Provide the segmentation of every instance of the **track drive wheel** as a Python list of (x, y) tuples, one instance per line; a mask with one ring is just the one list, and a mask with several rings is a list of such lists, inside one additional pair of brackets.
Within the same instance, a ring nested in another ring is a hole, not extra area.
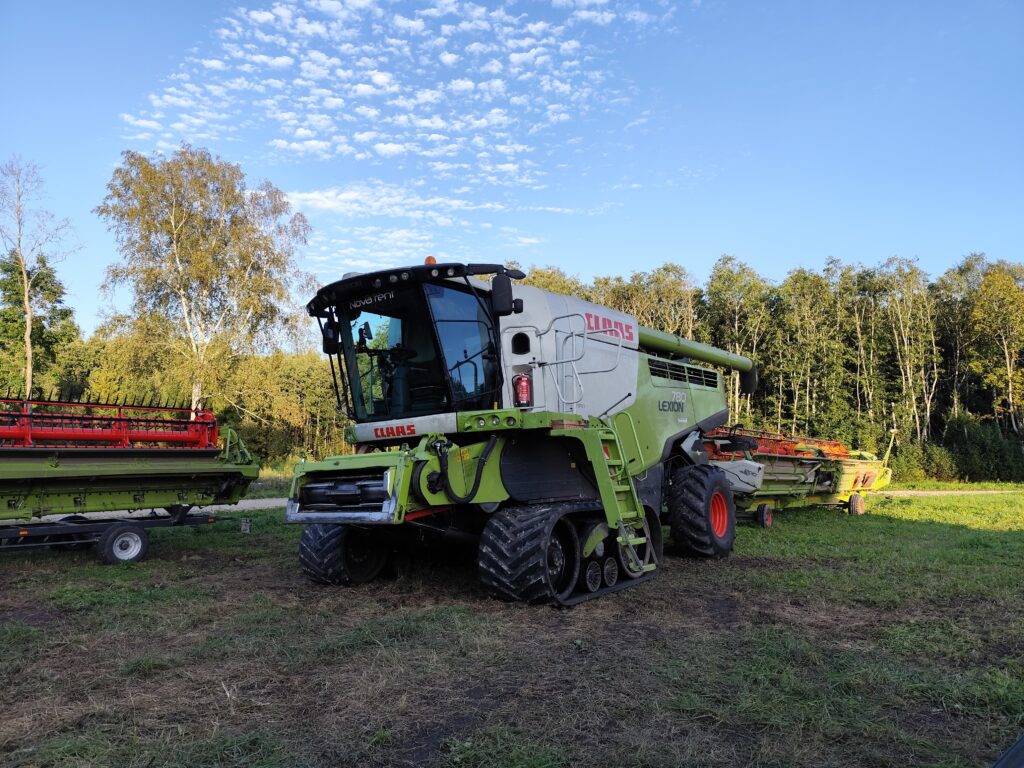
[(862, 494), (852, 494), (847, 505), (847, 510), (850, 515), (859, 516), (865, 514), (866, 509), (865, 498)]
[(563, 602), (571, 596), (580, 577), (582, 556), (579, 536), (573, 521), (567, 516), (577, 508), (568, 504), (540, 504), (503, 508), (492, 515), (486, 525), (479, 541), (479, 572), (482, 583), (492, 596), (508, 601), (522, 601), (534, 603)]
[(770, 504), (759, 504), (755, 511), (755, 521), (759, 527), (766, 528), (770, 528), (773, 524), (774, 521), (772, 508)]
[(305, 526), (300, 539), (299, 558), (302, 570), (315, 583), (350, 586), (366, 583), (377, 577), (390, 559), (391, 551), (382, 540), (366, 529), (343, 524), (315, 524)]
[(106, 529), (97, 541), (97, 551), (100, 558), (105, 564), (115, 564), (141, 561), (145, 556), (148, 549), (148, 534), (144, 527), (128, 522), (113, 524)]
[(680, 552), (712, 558), (726, 557), (732, 551), (735, 535), (735, 508), (732, 491), (725, 474), (719, 469), (710, 465), (679, 465), (672, 470), (666, 496), (668, 519), (676, 547)]

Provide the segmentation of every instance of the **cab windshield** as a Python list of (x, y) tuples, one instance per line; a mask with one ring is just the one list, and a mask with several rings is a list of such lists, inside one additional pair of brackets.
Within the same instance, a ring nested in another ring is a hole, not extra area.
[(491, 319), (484, 303), (467, 287), (430, 283), (414, 283), (345, 298), (337, 307), (341, 329), (345, 363), (354, 414), (357, 421), (396, 419), (461, 410), (492, 408), (499, 396), (498, 364)]

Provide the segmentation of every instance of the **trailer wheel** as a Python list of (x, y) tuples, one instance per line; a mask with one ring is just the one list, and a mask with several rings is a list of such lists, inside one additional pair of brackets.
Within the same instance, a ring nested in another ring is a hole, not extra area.
[(713, 558), (726, 557), (732, 551), (735, 535), (735, 508), (732, 491), (725, 474), (717, 468), (709, 465), (681, 465), (672, 470), (666, 496), (669, 523), (676, 548), (682, 552)]
[(568, 513), (576, 509), (572, 505), (541, 504), (528, 506), (502, 508), (490, 517), (481, 536), (479, 546), (479, 570), (481, 581), (490, 595), (503, 600), (537, 603), (560, 602), (572, 595), (580, 576), (582, 555), (578, 533)]
[(770, 504), (761, 504), (757, 506), (755, 513), (755, 520), (758, 526), (764, 528), (770, 528), (773, 524), (773, 511)]
[(850, 515), (859, 516), (865, 514), (866, 509), (865, 498), (862, 494), (852, 494), (847, 505), (847, 510)]
[(148, 549), (148, 535), (145, 529), (132, 523), (125, 522), (112, 525), (103, 532), (97, 543), (97, 549), (100, 559), (106, 564), (115, 564), (139, 561), (145, 557)]
[(303, 571), (313, 582), (334, 585), (351, 586), (369, 582), (378, 576), (390, 559), (390, 551), (380, 539), (365, 529), (343, 524), (315, 524), (305, 526), (300, 539), (299, 560)]

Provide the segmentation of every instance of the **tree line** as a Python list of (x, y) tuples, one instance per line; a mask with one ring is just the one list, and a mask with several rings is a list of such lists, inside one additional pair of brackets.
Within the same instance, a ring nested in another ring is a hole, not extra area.
[[(308, 237), (308, 224), (269, 181), (250, 187), (240, 167), (185, 145), (167, 157), (125, 152), (95, 210), (115, 234), (122, 259), (107, 269), (104, 287), (127, 286), (133, 295), (130, 314), (111, 314), (89, 338), (81, 336), (57, 271), (70, 225), (49, 216), (40, 204), (42, 182), (37, 168), (14, 157), (0, 168), (0, 390), (58, 392), (64, 397), (158, 399), (209, 405), (270, 463), (282, 463), (301, 453), (320, 455), (347, 450), (327, 362), (315, 350), (310, 323), (291, 297), (311, 294), (315, 284), (297, 268), (295, 254)], [(743, 395), (734, 376), (727, 392), (733, 421), (752, 428), (836, 438), (862, 449), (884, 451), (890, 430), (896, 429), (895, 470), (904, 477), (1024, 480), (1022, 389), (1024, 385), (1024, 266), (974, 253), (938, 277), (926, 274), (914, 260), (895, 257), (876, 267), (828, 260), (820, 270), (796, 268), (776, 283), (732, 255), (721, 256), (703, 285), (680, 264), (668, 263), (650, 271), (584, 280), (551, 266), (529, 268), (526, 282), (634, 314), (642, 325), (706, 342), (757, 360), (762, 384), (754, 395)]]

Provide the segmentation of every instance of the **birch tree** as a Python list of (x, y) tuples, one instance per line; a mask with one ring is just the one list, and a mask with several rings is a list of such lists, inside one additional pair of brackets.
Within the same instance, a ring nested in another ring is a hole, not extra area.
[(1017, 416), (1022, 360), (1024, 356), (1024, 280), (1004, 264), (995, 264), (987, 270), (975, 295), (971, 321), (978, 339), (982, 342), (981, 354), (976, 358), (975, 365), (985, 381), (1000, 391), (1001, 398), (993, 403), (996, 412), (1006, 414), (1011, 430), (1018, 435), (1021, 431)]
[(53, 291), (41, 289), (41, 281), (56, 282), (50, 264), (65, 253), (65, 243), (70, 231), (70, 224), (66, 219), (58, 220), (48, 211), (40, 207), (44, 184), (38, 167), (15, 156), (0, 165), (0, 242), (5, 253), (5, 270), (13, 275), (23, 314), (22, 342), (23, 346), (23, 377), (25, 394), (30, 397), (34, 381), (34, 357), (33, 332), (36, 327), (36, 316), (46, 312), (52, 301)]
[(177, 332), (171, 339), (153, 339), (170, 345), (190, 381), (192, 407), (196, 409), (241, 351), (268, 335), (275, 327), (287, 302), (289, 283), (295, 277), (294, 256), (297, 245), (304, 244), (310, 227), (301, 213), (292, 214), (285, 194), (266, 181), (250, 189), (240, 167), (212, 155), (206, 150), (185, 145), (168, 157), (149, 156), (126, 150), (107, 187), (107, 196), (94, 211), (104, 219), (117, 238), (122, 261), (108, 268), (105, 286), (129, 285), (133, 293), (133, 309), (136, 316), (153, 315), (171, 319)]
[[(731, 255), (723, 255), (715, 264), (706, 288), (707, 310), (713, 343), (732, 352), (757, 359), (760, 345), (764, 339), (771, 319), (772, 288), (757, 272)], [(740, 393), (738, 376), (733, 374), (729, 396), (730, 412), (736, 416), (741, 415), (741, 404), (745, 405), (748, 419), (752, 415), (751, 398)]]

